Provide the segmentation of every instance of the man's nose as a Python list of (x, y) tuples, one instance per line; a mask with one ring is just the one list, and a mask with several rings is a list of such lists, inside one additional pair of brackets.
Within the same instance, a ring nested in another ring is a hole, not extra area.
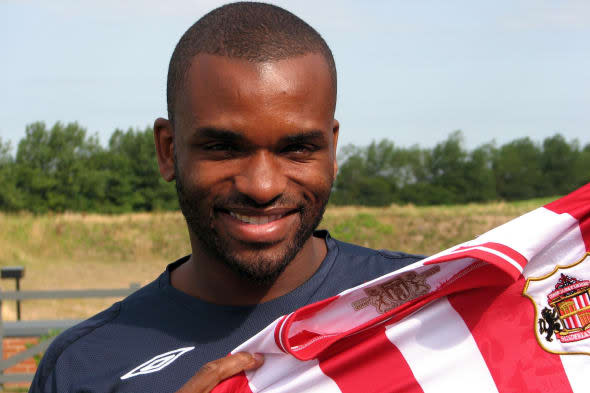
[(287, 179), (281, 169), (280, 164), (271, 152), (263, 151), (258, 151), (246, 160), (240, 173), (235, 179), (235, 183), (237, 190), (257, 203), (262, 205), (270, 202), (283, 193), (287, 184)]

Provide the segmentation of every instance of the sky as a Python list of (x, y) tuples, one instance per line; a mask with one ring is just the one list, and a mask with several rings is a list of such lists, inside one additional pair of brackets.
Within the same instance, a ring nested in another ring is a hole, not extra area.
[[(559, 132), (568, 140), (578, 139), (582, 145), (590, 143), (590, 2), (585, 0), (499, 0), (493, 1), (366, 0), (282, 0), (272, 2), (295, 13), (319, 31), (333, 51), (338, 70), (339, 86), (336, 116), (341, 125), (339, 145), (364, 145), (386, 138), (401, 146), (419, 145), (428, 148), (444, 140), (453, 130), (462, 129), (467, 149), (492, 141), (501, 144), (527, 136), (538, 142)], [(205, 13), (226, 2), (212, 0), (194, 1), (180, 0), (20, 1), (0, 0), (0, 47), (4, 53), (0, 68), (0, 138), (14, 147), (25, 134), (26, 124), (43, 120), (49, 127), (56, 122), (77, 122), (106, 144), (113, 130), (151, 126), (155, 118), (166, 115), (165, 85), (168, 63), (176, 43), (185, 30)]]

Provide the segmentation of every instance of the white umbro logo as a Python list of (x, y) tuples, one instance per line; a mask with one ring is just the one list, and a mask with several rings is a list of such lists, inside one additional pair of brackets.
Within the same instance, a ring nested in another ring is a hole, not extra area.
[(159, 371), (168, 366), (178, 358), (184, 354), (194, 349), (196, 347), (187, 347), (181, 348), (168, 352), (161, 354), (156, 356), (144, 363), (138, 366), (124, 375), (119, 378), (123, 380), (140, 375), (147, 374)]

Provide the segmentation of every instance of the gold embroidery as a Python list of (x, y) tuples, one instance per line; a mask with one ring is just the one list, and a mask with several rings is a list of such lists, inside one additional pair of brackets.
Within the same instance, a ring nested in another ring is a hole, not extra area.
[(371, 305), (380, 313), (384, 313), (418, 297), (428, 293), (431, 288), (426, 282), (427, 278), (440, 271), (440, 266), (436, 265), (420, 273), (413, 271), (403, 273), (393, 278), (389, 281), (364, 289), (365, 293), (369, 296), (352, 302), (352, 307), (357, 311)]

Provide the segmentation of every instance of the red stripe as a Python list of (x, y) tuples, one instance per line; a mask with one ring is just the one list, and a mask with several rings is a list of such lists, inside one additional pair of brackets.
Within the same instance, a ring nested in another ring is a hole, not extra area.
[(526, 258), (521, 254), (515, 250), (503, 244), (493, 242), (489, 242), (482, 245), (485, 247), (491, 248), (504, 254), (508, 256), (517, 262), (520, 266), (524, 268), (528, 262)]
[(249, 386), (247, 377), (244, 372), (238, 374), (223, 381), (211, 390), (211, 393), (253, 393)]
[(495, 287), (476, 289), (448, 296), (450, 303), (465, 321), (481, 353), (500, 392), (571, 392), (571, 388), (559, 356), (545, 351), (538, 343), (535, 336), (535, 311), (530, 300), (521, 295), (525, 280), (522, 278), (506, 288)]
[(367, 391), (376, 392), (424, 393), (400, 351), (385, 335), (385, 328), (381, 325), (346, 338), (336, 343), (327, 350), (323, 352), (319, 358), (319, 365), (324, 374), (333, 379), (343, 393), (355, 393)]
[[(385, 321), (389, 324), (396, 322), (434, 300), (452, 293), (464, 291), (469, 289), (490, 286), (507, 286), (512, 283), (514, 278), (507, 275), (504, 271), (497, 268), (493, 265), (482, 262), (477, 262), (464, 269), (442, 284), (439, 289), (408, 302), (373, 319), (362, 323), (347, 331), (342, 331), (337, 334), (325, 335), (307, 330), (303, 330), (290, 337), (290, 328), (293, 323), (304, 319), (297, 310), (283, 322), (284, 327), (281, 335), (285, 350), (301, 361), (320, 357), (322, 352), (338, 341)], [(310, 316), (309, 312), (304, 316)]]
[(572, 317), (575, 323), (575, 326), (578, 328), (582, 328), (581, 323), (578, 317), (576, 316), (578, 315), (576, 315), (572, 316)]
[(579, 221), (583, 239), (586, 247), (586, 251), (590, 253), (590, 183), (555, 201), (545, 205), (545, 208), (559, 214), (568, 213)]
[(437, 264), (437, 263), (454, 261), (458, 259), (469, 257), (484, 261), (496, 266), (509, 275), (515, 281), (521, 274), (514, 265), (498, 255), (482, 250), (469, 248), (463, 251), (454, 253), (450, 255), (444, 255), (424, 263), (424, 265)]
[(576, 311), (577, 310), (581, 308), (579, 304), (578, 300), (575, 296), (573, 299), (572, 297), (572, 300), (575, 306)]
[(511, 258), (517, 262), (520, 266), (524, 268), (528, 261), (523, 255), (511, 248), (503, 244), (494, 242), (488, 242), (486, 243), (461, 247), (458, 249), (467, 249), (475, 247), (484, 247), (488, 248), (493, 249)]

